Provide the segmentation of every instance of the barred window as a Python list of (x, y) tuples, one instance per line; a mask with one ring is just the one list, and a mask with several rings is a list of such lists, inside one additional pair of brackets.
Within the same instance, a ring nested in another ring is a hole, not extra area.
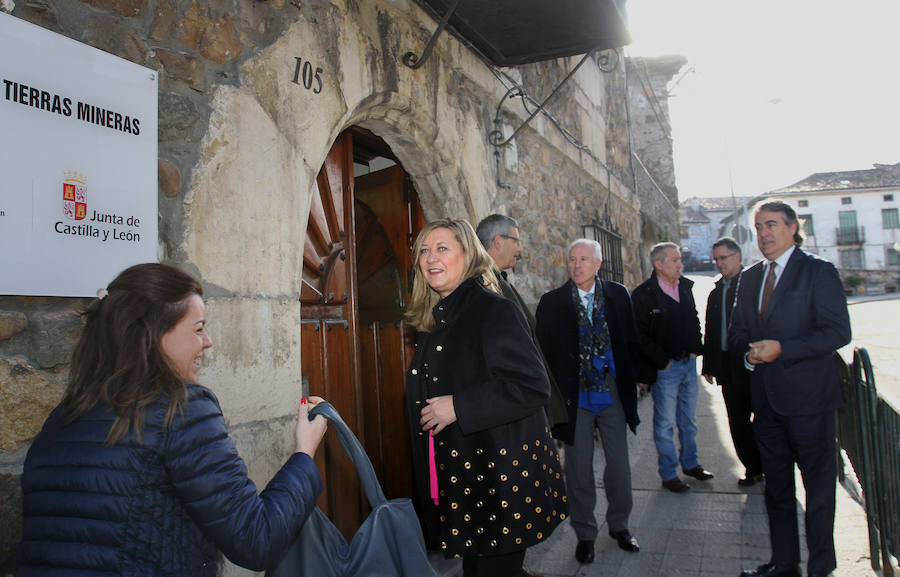
[(898, 208), (889, 208), (887, 209), (882, 209), (882, 220), (884, 229), (895, 229), (900, 228), (900, 219), (898, 219)]

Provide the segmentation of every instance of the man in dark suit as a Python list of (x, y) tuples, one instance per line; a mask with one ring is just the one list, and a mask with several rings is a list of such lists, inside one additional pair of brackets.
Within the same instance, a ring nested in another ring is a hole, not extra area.
[[(477, 225), (476, 234), (494, 263), (496, 275), (503, 295), (516, 304), (524, 316), (536, 345), (537, 341), (535, 335), (536, 323), (535, 318), (517, 290), (508, 280), (507, 271), (514, 268), (523, 250), (523, 243), (521, 239), (517, 221), (505, 215), (493, 214), (485, 218)], [(563, 397), (553, 376), (548, 370), (547, 374), (551, 389), (551, 396), (545, 408), (550, 427), (567, 422), (568, 418)], [(546, 367), (546, 360), (542, 358)]]
[(729, 422), (730, 433), (738, 457), (746, 469), (744, 477), (738, 480), (738, 486), (751, 487), (762, 480), (762, 471), (760, 457), (752, 429), (752, 415), (749, 376), (743, 365), (742, 355), (733, 353), (727, 346), (727, 328), (730, 322), (739, 276), (742, 270), (740, 247), (732, 237), (722, 237), (713, 244), (713, 259), (721, 275), (708, 299), (706, 314), (702, 374), (708, 383), (712, 384), (714, 378), (721, 388)]
[(602, 264), (601, 246), (594, 240), (578, 239), (567, 248), (569, 280), (562, 286), (543, 295), (536, 310), (537, 336), (550, 370), (560, 387), (568, 413), (568, 423), (554, 428), (554, 436), (566, 443), (565, 458), (566, 481), (571, 523), (578, 540), (575, 555), (579, 563), (591, 563), (594, 558), (594, 542), (599, 531), (594, 513), (596, 492), (593, 468), (594, 430), (598, 430), (605, 456), (604, 486), (608, 503), (606, 519), (610, 536), (626, 551), (639, 552), (639, 545), (627, 527), (632, 505), (632, 485), (626, 435), (626, 426), (634, 432), (638, 424), (636, 383), (637, 371), (638, 336), (628, 292), (621, 284), (600, 279), (598, 273)]
[(843, 403), (841, 386), (832, 352), (850, 342), (851, 331), (846, 299), (838, 272), (831, 263), (801, 250), (796, 211), (781, 200), (762, 204), (754, 214), (758, 245), (766, 260), (757, 263), (741, 274), (729, 335), (729, 348), (743, 354), (750, 376), (755, 432), (761, 454), (772, 554), (770, 562), (742, 573), (742, 577), (799, 577), (800, 550), (794, 478), (795, 462), (801, 473), (806, 491), (806, 524), (809, 577), (828, 576), (837, 566), (833, 539), (836, 476), (835, 412)]

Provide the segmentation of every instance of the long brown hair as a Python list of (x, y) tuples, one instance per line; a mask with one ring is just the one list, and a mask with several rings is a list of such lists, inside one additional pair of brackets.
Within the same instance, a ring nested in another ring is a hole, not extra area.
[(187, 313), (189, 296), (202, 294), (202, 286), (193, 277), (175, 267), (157, 263), (146, 263), (132, 266), (120, 273), (108, 286), (106, 296), (92, 302), (84, 313), (86, 324), (73, 353), (68, 384), (62, 404), (67, 409), (66, 422), (74, 421), (101, 403), (109, 406), (116, 416), (106, 439), (107, 444), (112, 445), (123, 439), (132, 428), (139, 440), (143, 429), (145, 409), (165, 395), (169, 396), (165, 424), (169, 425), (186, 397), (186, 386), (161, 350), (161, 338)]
[(471, 225), (466, 220), (445, 218), (430, 222), (420, 232), (413, 247), (414, 275), (411, 299), (405, 316), (412, 326), (418, 331), (428, 331), (434, 327), (434, 319), (432, 309), (442, 297), (427, 284), (420, 270), (418, 259), (425, 237), (436, 228), (445, 228), (451, 231), (461, 246), (465, 256), (465, 269), (462, 276), (462, 281), (479, 275), (487, 288), (495, 292), (500, 293), (499, 283), (493, 271), (494, 267), (493, 261), (482, 245)]

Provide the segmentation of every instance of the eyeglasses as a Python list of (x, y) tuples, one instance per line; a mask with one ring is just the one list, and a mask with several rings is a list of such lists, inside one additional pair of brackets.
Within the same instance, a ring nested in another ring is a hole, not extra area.
[(522, 242), (520, 238), (504, 234), (501, 234), (497, 236), (499, 236), (506, 239), (513, 240), (517, 245), (522, 246)]
[(730, 253), (730, 254), (719, 256), (713, 258), (714, 262), (716, 262), (725, 261), (726, 259), (736, 255), (740, 253)]

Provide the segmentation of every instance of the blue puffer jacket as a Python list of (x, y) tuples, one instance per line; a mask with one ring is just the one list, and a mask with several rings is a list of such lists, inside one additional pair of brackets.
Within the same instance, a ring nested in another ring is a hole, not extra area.
[(119, 577), (216, 576), (219, 550), (235, 564), (259, 571), (276, 564), (311, 512), (323, 487), (315, 462), (306, 454), (295, 452), (259, 495), (227, 431), (218, 401), (207, 388), (189, 384), (187, 401), (168, 429), (163, 427), (167, 397), (147, 409), (141, 443), (132, 434), (112, 447), (103, 444), (114, 417), (106, 407), (97, 407), (67, 427), (63, 425), (60, 406), (53, 411), (27, 454), (22, 479), (24, 499), (23, 540), (18, 552), (16, 576)]

